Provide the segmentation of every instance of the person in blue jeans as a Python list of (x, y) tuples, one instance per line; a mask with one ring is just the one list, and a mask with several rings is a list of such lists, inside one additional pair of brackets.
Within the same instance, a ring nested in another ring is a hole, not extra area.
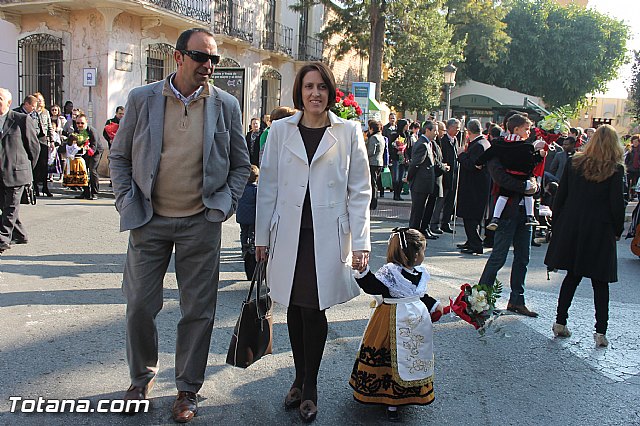
[(499, 270), (504, 266), (511, 244), (514, 248), (514, 255), (511, 269), (510, 282), (511, 291), (506, 310), (530, 317), (538, 317), (537, 313), (526, 308), (524, 293), (527, 268), (529, 261), (532, 228), (526, 225), (527, 219), (523, 199), (524, 195), (532, 195), (539, 189), (534, 179), (523, 181), (515, 178), (507, 173), (498, 158), (494, 158), (487, 163), (489, 172), (494, 183), (500, 187), (511, 191), (518, 195), (510, 198), (499, 221), (499, 225), (495, 232), (493, 250), (486, 264), (478, 284), (492, 286), (495, 282)]

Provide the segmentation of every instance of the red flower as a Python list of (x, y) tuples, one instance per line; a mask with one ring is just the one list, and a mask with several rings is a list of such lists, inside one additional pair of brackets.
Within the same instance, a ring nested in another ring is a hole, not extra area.
[(336, 96), (335, 101), (336, 104), (340, 103), (341, 99), (340, 96)]
[(362, 109), (358, 106), (356, 106), (356, 112), (358, 115), (362, 115)]
[(336, 91), (336, 95), (339, 99), (340, 98), (344, 97), (344, 93), (342, 92), (338, 89)]
[(347, 107), (348, 107), (352, 106), (352, 102), (349, 98), (343, 100), (343, 105)]
[(348, 96), (348, 99), (353, 100), (354, 100), (354, 96), (351, 92)]

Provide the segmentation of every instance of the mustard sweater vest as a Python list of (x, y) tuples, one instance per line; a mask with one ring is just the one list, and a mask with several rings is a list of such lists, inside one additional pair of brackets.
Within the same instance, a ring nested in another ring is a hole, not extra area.
[(164, 126), (161, 157), (156, 180), (152, 195), (152, 203), (155, 214), (167, 217), (188, 217), (202, 212), (205, 208), (202, 199), (203, 177), (203, 147), (204, 125), (204, 98), (209, 95), (207, 86), (197, 99), (189, 103), (188, 108), (175, 96), (167, 84), (163, 92), (166, 96)]

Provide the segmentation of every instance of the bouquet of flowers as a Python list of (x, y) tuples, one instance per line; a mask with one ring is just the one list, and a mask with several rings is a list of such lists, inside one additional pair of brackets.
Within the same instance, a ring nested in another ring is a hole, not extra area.
[(559, 108), (547, 115), (538, 123), (538, 127), (548, 133), (563, 134), (561, 133), (568, 134), (570, 126), (569, 122), (569, 118), (571, 115), (571, 111), (568, 106), (560, 107)]
[(80, 132), (78, 133), (74, 133), (77, 138), (77, 145), (79, 148), (83, 148), (88, 144), (89, 140), (88, 136), (89, 135), (84, 132)]
[(473, 286), (467, 283), (461, 285), (461, 291), (455, 300), (450, 300), (450, 310), (463, 320), (472, 325), (480, 334), (484, 334), (487, 326), (491, 323), (495, 308), (495, 301), (499, 298), (502, 291), (502, 285), (500, 281), (496, 280), (495, 284), (491, 286), (477, 284)]
[(346, 95), (338, 89), (336, 92), (336, 101), (335, 105), (331, 109), (331, 111), (341, 118), (349, 120), (357, 120), (362, 114), (362, 109), (355, 100), (353, 94)]
[(77, 143), (78, 147), (82, 149), (82, 148), (86, 149), (87, 155), (91, 156), (91, 158), (95, 154), (94, 150), (90, 147), (89, 146), (89, 136), (87, 132), (86, 131), (82, 131), (78, 133), (76, 133), (76, 134), (78, 141)]

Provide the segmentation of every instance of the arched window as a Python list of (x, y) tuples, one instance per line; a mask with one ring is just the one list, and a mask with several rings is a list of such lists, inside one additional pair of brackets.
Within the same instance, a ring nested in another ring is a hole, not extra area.
[(281, 92), (281, 83), (282, 75), (275, 69), (269, 66), (264, 66), (261, 78), (262, 79), (261, 96), (261, 115), (270, 114), (273, 109), (280, 106)]
[(240, 68), (240, 64), (236, 60), (229, 58), (224, 57), (216, 67), (217, 68)]
[(177, 65), (173, 57), (175, 47), (165, 43), (158, 43), (154, 44), (150, 44), (147, 49), (147, 62), (146, 83), (150, 83), (162, 80), (166, 78), (170, 74), (177, 70)]
[(20, 103), (28, 95), (37, 92), (41, 92), (45, 99), (45, 103), (48, 107), (54, 104), (63, 104), (63, 46), (62, 39), (48, 34), (39, 33), (27, 36), (18, 41), (18, 78)]

